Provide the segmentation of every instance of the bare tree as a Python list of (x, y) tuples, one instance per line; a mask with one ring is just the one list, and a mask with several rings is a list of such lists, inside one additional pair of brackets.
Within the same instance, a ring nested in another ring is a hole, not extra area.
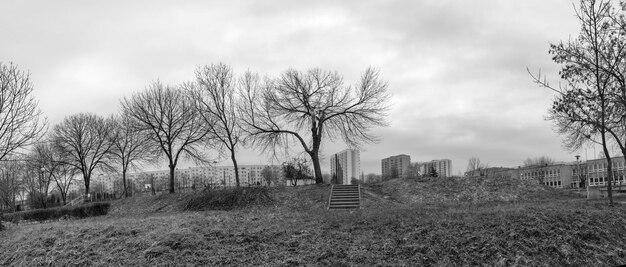
[(420, 167), (420, 163), (418, 162), (412, 162), (414, 163), (409, 163), (406, 174), (407, 178), (419, 178), (420, 174), (419, 171)]
[(112, 154), (115, 124), (111, 121), (97, 115), (89, 113), (80, 113), (65, 117), (62, 123), (58, 124), (53, 127), (52, 141), (55, 148), (59, 151), (61, 160), (64, 164), (72, 166), (78, 172), (82, 174), (85, 186), (85, 195), (89, 194), (91, 177), (94, 171), (99, 169), (105, 171), (113, 170), (112, 163), (114, 159)]
[(47, 122), (42, 116), (42, 112), (38, 107), (38, 103), (34, 98), (32, 94), (33, 86), (30, 80), (30, 74), (17, 69), (17, 66), (11, 63), (8, 65), (0, 63), (0, 160), (14, 153), (19, 149), (30, 145), (39, 138), (46, 129)]
[(541, 157), (530, 158), (526, 158), (528, 159), (524, 160), (523, 165), (524, 167), (537, 166), (545, 166), (553, 164), (555, 161), (554, 159), (547, 156), (539, 156)]
[(320, 162), (320, 147), (324, 138), (335, 140), (340, 138), (350, 146), (357, 147), (364, 142), (376, 142), (376, 137), (370, 134), (370, 129), (375, 126), (384, 126), (386, 112), (389, 108), (388, 101), (390, 97), (387, 91), (387, 84), (380, 79), (378, 71), (368, 68), (362, 75), (359, 83), (353, 86), (345, 85), (342, 78), (338, 73), (319, 69), (312, 69), (305, 72), (289, 69), (276, 79), (268, 79), (262, 84), (257, 75), (247, 73), (240, 81), (244, 100), (241, 112), (246, 131), (251, 135), (253, 144), (276, 155), (278, 146), (288, 146), (293, 142), (299, 143), (310, 157), (313, 164), (316, 183), (323, 183)]
[(488, 164), (484, 163), (482, 163), (479, 157), (473, 156), (468, 161), (467, 172), (469, 173), (473, 173), (476, 171), (478, 171), (479, 175), (483, 176), (483, 170), (487, 168), (488, 166)]
[[(46, 198), (50, 189), (50, 185), (54, 179), (54, 175), (61, 163), (59, 158), (59, 154), (54, 151), (51, 145), (47, 142), (43, 142), (35, 145), (29, 154), (26, 159), (26, 167), (28, 168), (31, 175), (30, 179), (26, 179), (31, 183), (29, 184), (32, 193), (38, 193), (43, 199), (39, 199), (41, 207), (45, 208), (47, 207)], [(30, 194), (34, 196), (36, 194)]]
[(23, 163), (20, 161), (9, 160), (4, 162), (0, 163), (0, 200), (5, 207), (9, 208), (14, 211), (16, 210), (16, 198), (19, 194), (24, 188), (23, 182), (21, 178), (22, 168)]
[(123, 113), (137, 122), (134, 129), (146, 133), (152, 142), (160, 148), (167, 158), (170, 172), (169, 187), (169, 193), (175, 193), (175, 169), (182, 155), (198, 161), (207, 162), (207, 157), (203, 152), (201, 146), (206, 139), (208, 132), (205, 125), (198, 115), (197, 111), (193, 107), (193, 101), (179, 88), (164, 85), (157, 81), (151, 84), (145, 91), (134, 94), (131, 98), (125, 98), (121, 101)]
[(75, 168), (68, 164), (62, 163), (57, 167), (53, 173), (53, 178), (61, 196), (64, 205), (67, 204), (67, 199), (70, 187), (75, 181), (75, 179), (77, 172)]
[(189, 91), (194, 101), (193, 103), (209, 132), (209, 137), (216, 139), (217, 149), (221, 154), (225, 148), (228, 150), (230, 158), (233, 164), (235, 173), (236, 186), (240, 187), (240, 180), (236, 155), (237, 146), (243, 144), (243, 132), (240, 126), (238, 118), (238, 103), (235, 80), (231, 68), (223, 63), (201, 67), (196, 70), (196, 83), (191, 86)]
[(283, 163), (282, 169), (285, 179), (289, 180), (293, 186), (297, 186), (299, 180), (311, 179), (310, 173), (310, 169), (309, 164), (307, 160), (302, 158), (293, 158), (291, 161)]
[(615, 90), (616, 83), (615, 76), (610, 73), (625, 60), (618, 54), (613, 53), (615, 43), (613, 27), (612, 6), (610, 1), (582, 0), (576, 14), (581, 26), (581, 31), (578, 37), (566, 43), (552, 44), (550, 51), (555, 62), (563, 65), (559, 75), (564, 82), (559, 88), (552, 87), (540, 74), (532, 77), (536, 83), (558, 93), (547, 118), (555, 123), (558, 133), (565, 136), (564, 146), (573, 151), (580, 149), (582, 145), (591, 142), (600, 143), (608, 160), (607, 185), (609, 200), (613, 204), (611, 182), (613, 173), (611, 160), (608, 147), (608, 140), (610, 136), (611, 116), (616, 110), (614, 103), (611, 99), (611, 92)]
[(267, 186), (271, 186), (272, 183), (277, 184), (278, 182), (279, 177), (276, 169), (272, 167), (268, 166), (266, 166), (262, 169), (261, 174), (262, 178), (263, 177), (266, 182)]
[(111, 119), (115, 124), (116, 137), (113, 141), (113, 148), (111, 151), (114, 156), (116, 162), (121, 168), (123, 192), (122, 194), (124, 197), (128, 197), (129, 191), (127, 180), (127, 173), (130, 169), (137, 168), (138, 164), (142, 162), (152, 162), (156, 160), (160, 151), (158, 147), (153, 145), (150, 141), (150, 137), (146, 133), (146, 131), (138, 131), (134, 128), (137, 123), (132, 118), (127, 115), (122, 115), (111, 118)]

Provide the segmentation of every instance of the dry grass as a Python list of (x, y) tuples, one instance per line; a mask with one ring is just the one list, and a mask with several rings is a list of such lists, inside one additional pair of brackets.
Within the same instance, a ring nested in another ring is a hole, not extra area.
[[(6, 231), (0, 232), (0, 265), (187, 265), (276, 266), (316, 265), (351, 266), (376, 265), (479, 265), (502, 266), (549, 265), (585, 265), (590, 266), (622, 264), (626, 262), (626, 227), (626, 210), (623, 206), (609, 207), (603, 202), (590, 202), (563, 197), (553, 201), (542, 197), (511, 202), (500, 201), (482, 202), (402, 203), (397, 199), (383, 197), (392, 193), (376, 187), (364, 193), (365, 209), (354, 212), (330, 212), (324, 209), (328, 198), (328, 186), (305, 186), (298, 188), (273, 189), (274, 205), (253, 207), (230, 211), (181, 212), (175, 209), (185, 202), (186, 195), (182, 194), (148, 197), (138, 200), (126, 200), (114, 203), (110, 215), (80, 220), (28, 225), (10, 225)], [(133, 213), (131, 207), (140, 207), (147, 210)]]

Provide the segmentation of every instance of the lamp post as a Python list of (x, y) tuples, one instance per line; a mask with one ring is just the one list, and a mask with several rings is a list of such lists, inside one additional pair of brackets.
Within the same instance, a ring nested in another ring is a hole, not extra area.
[(580, 155), (575, 155), (576, 161), (576, 170), (578, 178), (578, 191), (580, 192), (581, 183), (582, 183), (580, 168), (580, 164), (579, 161)]
[[(42, 202), (43, 207), (46, 208), (47, 208), (47, 192), (43, 192), (42, 193), (43, 197)], [(47, 170), (43, 167), (42, 166), (40, 170), (41, 174), (41, 180), (43, 183), (44, 179), (44, 172)], [(40, 189), (43, 191), (43, 187), (42, 189), (40, 185)]]

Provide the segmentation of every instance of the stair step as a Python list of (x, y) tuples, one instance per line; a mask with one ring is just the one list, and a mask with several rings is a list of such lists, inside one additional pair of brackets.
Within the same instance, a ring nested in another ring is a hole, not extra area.
[(338, 204), (334, 205), (330, 205), (330, 207), (358, 207), (361, 205), (355, 204)]
[(332, 206), (328, 208), (330, 209), (359, 209), (359, 206), (357, 205), (353, 206)]
[(360, 202), (338, 202), (334, 203), (331, 203), (330, 206), (334, 206), (339, 205), (341, 206), (346, 205), (354, 206), (352, 205), (360, 206), (359, 203)]
[(330, 196), (328, 209), (338, 210), (343, 209), (343, 210), (352, 209), (360, 209), (360, 189), (359, 185), (333, 185)]
[(359, 199), (359, 197), (357, 196), (332, 196), (331, 199)]

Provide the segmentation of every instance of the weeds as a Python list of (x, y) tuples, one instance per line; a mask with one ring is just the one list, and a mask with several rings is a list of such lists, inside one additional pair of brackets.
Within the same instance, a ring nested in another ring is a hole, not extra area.
[(106, 215), (110, 207), (110, 204), (105, 202), (98, 203), (93, 203), (84, 205), (67, 207), (60, 207), (45, 209), (40, 209), (17, 212), (9, 214), (6, 214), (0, 218), (2, 220), (16, 223), (22, 220), (42, 222), (44, 221), (55, 220), (63, 218), (84, 218), (88, 217)]
[[(139, 204), (153, 213), (130, 214), (125, 212), (83, 220), (11, 227), (0, 233), (0, 265), (107, 265), (139, 266), (152, 265), (261, 266), (305, 265), (364, 266), (381, 265), (398, 266), (537, 266), (581, 266), (618, 265), (626, 262), (626, 208), (622, 206), (608, 207), (605, 203), (568, 198), (549, 199), (547, 195), (531, 200), (476, 202), (432, 202), (416, 204), (397, 203), (372, 194), (368, 199), (372, 208), (354, 211), (326, 211), (325, 206), (329, 189), (327, 185), (240, 192), (246, 198), (239, 200), (233, 199), (234, 192), (215, 191), (208, 194), (175, 194), (160, 197), (158, 205), (148, 206), (141, 200), (114, 201), (114, 206), (124, 205), (130, 211)], [(227, 211), (181, 212), (183, 206), (190, 203), (199, 210), (232, 207)], [(271, 195), (272, 205), (257, 205), (257, 199), (264, 199), (263, 194)], [(155, 212), (166, 200), (172, 208), (170, 212)], [(144, 202), (154, 201), (156, 197), (149, 196)], [(376, 202), (385, 202), (384, 206), (376, 206)], [(238, 209), (247, 205), (255, 208)]]
[(268, 189), (264, 187), (242, 187), (238, 188), (231, 188), (219, 190), (199, 192), (191, 196), (183, 206), (183, 210), (191, 211), (214, 210), (231, 210), (236, 208), (240, 208), (252, 206), (262, 206), (270, 204), (274, 201), (273, 200), (268, 193)]

